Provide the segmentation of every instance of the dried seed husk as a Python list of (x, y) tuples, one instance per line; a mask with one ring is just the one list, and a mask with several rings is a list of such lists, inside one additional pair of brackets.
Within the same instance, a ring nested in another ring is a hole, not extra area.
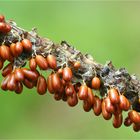
[(6, 24), (4, 22), (0, 22), (0, 32), (6, 33), (5, 32)]
[(14, 74), (13, 72), (10, 76), (9, 80), (7, 84), (7, 89), (11, 91), (14, 91), (16, 88), (16, 83), (17, 85)]
[(29, 66), (32, 71), (35, 71), (37, 66), (35, 59), (36, 58), (31, 58), (29, 61)]
[(17, 57), (18, 55), (18, 53), (16, 53), (16, 43), (12, 43), (10, 46), (10, 51), (12, 55), (12, 56)]
[(112, 116), (113, 115), (106, 110), (106, 105), (104, 99), (102, 102), (102, 115), (105, 120), (110, 120)]
[(47, 79), (47, 84), (48, 90), (52, 95), (54, 92), (54, 90), (52, 84), (52, 74), (50, 74)]
[(61, 68), (60, 67), (57, 71), (57, 72), (59, 75), (60, 76), (64, 75), (63, 74), (63, 69)]
[(17, 56), (21, 55), (21, 54), (23, 51), (23, 47), (21, 42), (17, 42), (15, 45), (15, 52)]
[(37, 80), (39, 75), (37, 71), (32, 71), (26, 68), (22, 68), (23, 73), (26, 78), (30, 80), (35, 81)]
[(122, 114), (117, 114), (119, 115), (114, 115), (113, 119), (113, 123), (112, 121), (114, 128), (118, 128), (121, 127), (123, 121), (123, 117)]
[(76, 70), (78, 70), (80, 68), (81, 64), (79, 61), (74, 62), (74, 65), (73, 65)]
[(119, 102), (119, 106), (122, 110), (127, 111), (130, 109), (130, 104), (128, 100), (124, 95), (120, 95), (119, 97), (120, 101)]
[(16, 82), (17, 81), (23, 81), (24, 79), (24, 74), (21, 68), (16, 68), (14, 72)]
[(57, 68), (57, 64), (56, 57), (50, 54), (47, 56), (47, 61), (50, 68), (52, 69), (56, 69)]
[(133, 126), (133, 130), (136, 132), (139, 132), (140, 130), (140, 124), (135, 124), (134, 122)]
[(24, 86), (30, 89), (31, 89), (35, 86), (35, 82), (28, 80), (30, 79), (24, 78), (23, 85), (24, 83)]
[(140, 116), (138, 112), (134, 110), (131, 110), (128, 114), (128, 115), (130, 119), (133, 123), (140, 124)]
[(4, 61), (0, 58), (0, 71), (3, 67)]
[(0, 22), (5, 22), (5, 18), (4, 15), (0, 15)]
[(58, 101), (62, 99), (62, 95), (64, 95), (60, 92), (55, 92), (54, 94), (54, 98), (57, 102)]
[(7, 84), (10, 78), (11, 74), (9, 74), (2, 80), (1, 85), (1, 89), (5, 90), (9, 90), (7, 88)]
[(22, 42), (21, 42), (23, 47), (25, 51), (30, 52), (32, 51), (32, 43), (30, 42), (31, 41), (27, 39), (23, 39)]
[(81, 83), (80, 82), (76, 82), (78, 83), (74, 84), (74, 86), (76, 93), (79, 92), (80, 86), (81, 88)]
[(42, 56), (40, 55), (36, 55), (35, 59), (36, 63), (39, 67), (39, 68), (43, 70), (47, 70), (48, 68), (48, 63), (46, 59)]
[(0, 47), (0, 57), (4, 60), (8, 60), (10, 57), (10, 50), (8, 46), (4, 45), (3, 45), (1, 46)]
[(16, 85), (15, 93), (19, 94), (22, 93), (23, 89), (23, 86), (21, 82), (17, 82), (17, 87)]
[(52, 74), (52, 86), (55, 92), (59, 91), (59, 88), (60, 90), (62, 83), (61, 85), (61, 81), (59, 75), (57, 73), (53, 73), (55, 74)]
[(107, 97), (104, 99), (106, 111), (110, 113), (114, 113), (115, 111), (115, 109), (111, 102), (109, 97)]
[(62, 96), (62, 100), (65, 102), (66, 102), (68, 97), (67, 96), (65, 93), (65, 91)]
[(78, 98), (81, 100), (86, 100), (88, 96), (88, 87), (85, 85), (81, 85), (81, 86), (78, 93)]
[(102, 110), (101, 106), (102, 102), (100, 98), (97, 96), (94, 97), (95, 101), (95, 102), (93, 106), (93, 110), (95, 115), (98, 116), (101, 114)]
[(73, 107), (77, 105), (78, 103), (77, 93), (76, 95), (75, 91), (72, 96), (68, 96), (67, 98), (67, 102), (70, 107)]
[(91, 87), (96, 90), (98, 90), (100, 88), (101, 84), (101, 82), (99, 78), (97, 77), (93, 77), (91, 84)]
[(38, 77), (37, 84), (37, 90), (38, 94), (43, 95), (47, 92), (47, 83), (45, 78), (43, 78), (45, 77), (41, 75)]
[(83, 108), (85, 112), (89, 112), (92, 108), (91, 104), (86, 100), (84, 100), (83, 103)]
[(13, 69), (13, 63), (10, 63), (8, 64), (3, 68), (2, 73), (3, 78), (4, 77), (11, 73)]
[(10, 32), (12, 28), (10, 25), (11, 24), (6, 23), (6, 25), (4, 31), (6, 33)]
[(122, 110), (119, 106), (119, 104), (115, 104), (117, 105), (114, 105), (114, 111), (115, 109), (114, 114), (114, 115), (118, 115), (122, 113)]
[(72, 83), (68, 83), (70, 84), (67, 84), (65, 88), (65, 92), (67, 96), (71, 96), (75, 91), (74, 86), (73, 87)]
[(66, 81), (68, 82), (69, 81), (72, 79), (72, 72), (70, 68), (69, 67), (65, 67), (63, 70), (63, 73), (62, 78)]
[(91, 107), (92, 106), (93, 106), (95, 102), (94, 95), (94, 94), (91, 88), (88, 87), (88, 95), (87, 100)]
[(124, 121), (124, 125), (127, 127), (129, 127), (132, 123), (131, 119), (127, 116)]
[(108, 95), (112, 104), (118, 104), (120, 100), (119, 98), (119, 94), (117, 90), (114, 88), (113, 88), (109, 90)]

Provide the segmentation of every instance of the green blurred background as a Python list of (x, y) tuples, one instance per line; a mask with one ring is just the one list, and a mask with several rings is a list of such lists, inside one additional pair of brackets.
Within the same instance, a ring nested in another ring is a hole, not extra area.
[[(0, 0), (0, 13), (4, 14), (7, 19), (12, 19), (16, 21), (18, 25), (30, 31), (32, 27), (37, 27), (40, 35), (51, 39), (58, 44), (62, 40), (66, 40), (84, 53), (89, 53), (99, 62), (104, 64), (108, 60), (112, 60), (114, 64), (117, 68), (124, 67), (131, 73), (136, 73), (139, 77), (140, 75), (140, 2), (128, 1), (85, 1), (11, 1)], [(114, 129), (112, 125), (111, 121), (105, 121), (102, 116), (98, 117), (94, 116), (92, 111), (88, 113), (85, 113), (82, 108), (82, 104), (80, 102), (75, 108), (71, 108), (65, 103), (61, 101), (57, 103), (49, 93), (44, 96), (39, 96), (34, 88), (31, 90), (25, 89), (23, 94), (19, 95), (9, 92), (0, 91), (0, 138), (2, 139), (6, 138), (23, 139), (29, 138), (30, 139), (52, 138), (57, 139), (85, 139), (89, 138), (94, 139), (136, 139), (140, 138), (140, 134), (133, 132), (132, 128), (127, 128), (123, 126), (119, 129)]]

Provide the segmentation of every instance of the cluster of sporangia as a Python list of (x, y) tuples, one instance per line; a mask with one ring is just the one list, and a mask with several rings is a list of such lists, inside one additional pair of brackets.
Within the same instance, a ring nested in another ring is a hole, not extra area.
[[(94, 94), (92, 89), (99, 90), (101, 85), (101, 81), (99, 77), (95, 76), (92, 80), (90, 85), (87, 86), (85, 82), (81, 83), (80, 82), (76, 83), (72, 83), (73, 73), (71, 68), (67, 66), (62, 68), (57, 69), (57, 61), (55, 57), (51, 53), (46, 57), (40, 55), (36, 55), (29, 60), (29, 69), (25, 68), (15, 67), (14, 64), (14, 58), (18, 57), (24, 52), (28, 53), (32, 51), (32, 44), (29, 39), (24, 39), (19, 42), (12, 43), (8, 46), (4, 45), (4, 44), (0, 46), (0, 69), (2, 69), (2, 75), (4, 78), (1, 84), (1, 89), (6, 90), (14, 91), (19, 95), (23, 89), (23, 85), (30, 89), (36, 86), (38, 94), (43, 95), (47, 92), (47, 88), (50, 93), (54, 95), (55, 100), (62, 100), (67, 102), (69, 106), (73, 107), (77, 105), (79, 100), (83, 101), (83, 109), (88, 113), (91, 109), (96, 116), (102, 115), (105, 120), (109, 120), (113, 117), (113, 127), (118, 128), (123, 124), (123, 119), (122, 112), (130, 110), (128, 114), (124, 121), (124, 126), (129, 126), (133, 124), (133, 130), (137, 132), (140, 130), (140, 117), (139, 113), (134, 110), (131, 110), (130, 109), (131, 105), (127, 98), (123, 94), (118, 92), (117, 87), (109, 89), (105, 97), (101, 98)], [(0, 32), (6, 34), (10, 32), (11, 28), (5, 21), (4, 16), (0, 16)], [(37, 71), (37, 66), (42, 70), (52, 69), (52, 73), (48, 77), (47, 79)], [(82, 65), (77, 61), (73, 65), (73, 67), (76, 71)], [(6, 60), (11, 62), (3, 68), (3, 65)]]

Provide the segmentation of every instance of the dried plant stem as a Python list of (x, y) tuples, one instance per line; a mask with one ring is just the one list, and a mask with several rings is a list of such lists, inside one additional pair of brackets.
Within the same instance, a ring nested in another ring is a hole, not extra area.
[[(105, 120), (109, 120), (113, 115), (113, 123), (112, 123), (115, 128), (119, 128), (122, 124), (123, 120), (122, 111), (129, 111), (127, 116), (124, 121), (124, 126), (129, 126), (133, 123), (133, 130), (137, 132), (140, 131), (140, 114), (137, 112), (140, 112), (140, 80), (134, 75), (130, 75), (125, 68), (116, 69), (113, 65), (111, 61), (108, 62), (104, 65), (99, 63), (95, 61), (91, 55), (82, 53), (78, 50), (63, 40), (60, 44), (56, 44), (48, 38), (39, 37), (35, 28), (29, 32), (17, 26), (16, 22), (10, 21), (6, 21), (4, 16), (0, 15), (0, 69), (2, 69), (2, 75), (4, 78), (1, 84), (1, 89), (6, 90), (14, 91), (19, 95), (23, 89), (23, 85), (30, 89), (36, 86), (38, 94), (43, 95), (48, 91), (53, 94), (55, 99), (58, 100), (62, 99), (63, 101), (67, 101), (68, 105), (72, 107), (76, 105), (80, 99), (83, 101), (83, 109), (87, 112), (93, 109), (94, 114), (98, 117), (101, 113)], [(53, 72), (46, 79), (36, 68), (38, 67), (42, 70), (47, 70), (49, 69)], [(99, 90), (99, 95), (95, 95), (92, 89)], [(11, 62), (3, 68), (3, 65), (6, 60)], [(29, 69), (25, 68), (26, 64), (29, 60)]]
[[(95, 61), (92, 56), (87, 54), (85, 55), (80, 52), (70, 45), (65, 41), (62, 41), (61, 44), (56, 44), (52, 41), (47, 38), (43, 38), (39, 36), (38, 35), (35, 28), (30, 32), (27, 31), (17, 26), (15, 22), (11, 21), (9, 21), (10, 24), (12, 28), (11, 32), (8, 34), (0, 36), (0, 44), (4, 43), (7, 44), (11, 44), (11, 42), (14, 42), (19, 41), (25, 38), (29, 39), (32, 42), (33, 46), (32, 53), (30, 54), (23, 54), (14, 60), (15, 66), (17, 67), (21, 67), (25, 65), (26, 61), (33, 57), (37, 54), (42, 54), (40, 55), (46, 56), (49, 54), (51, 54), (55, 56), (57, 60), (57, 69), (65, 67), (66, 65), (70, 67), (72, 69), (74, 77), (73, 78), (73, 82), (82, 81), (86, 82), (88, 84), (94, 76), (98, 75), (100, 78), (102, 82), (102, 86), (100, 90), (101, 92), (101, 96), (105, 96), (106, 93), (107, 95), (107, 90), (112, 87), (117, 87), (120, 93), (122, 93), (126, 95), (131, 102), (132, 104), (137, 101), (140, 96), (139, 94), (140, 88), (140, 81), (135, 75), (131, 75), (127, 72), (125, 68), (115, 69), (115, 67), (113, 66), (111, 61), (106, 63), (107, 64), (103, 65)], [(79, 61), (81, 65), (79, 69), (75, 70), (73, 66), (75, 61)]]

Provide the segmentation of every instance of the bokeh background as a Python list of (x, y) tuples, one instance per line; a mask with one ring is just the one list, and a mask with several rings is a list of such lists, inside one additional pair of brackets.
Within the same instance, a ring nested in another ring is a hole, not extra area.
[[(0, 0), (0, 13), (4, 14), (7, 19), (12, 19), (16, 21), (18, 25), (28, 30), (32, 30), (32, 27), (37, 27), (39, 35), (50, 38), (55, 42), (58, 43), (64, 40), (71, 44), (84, 53), (89, 53), (99, 62), (104, 64), (108, 60), (112, 60), (114, 64), (117, 68), (124, 67), (131, 73), (136, 73), (140, 78), (140, 2), (132, 1), (40, 1), (42, 0), (34, 1), (10, 1)], [(20, 139), (43, 139), (89, 139), (87, 138), (96, 139), (140, 139), (140, 133), (133, 132), (131, 127), (127, 128), (123, 126), (118, 129), (114, 129), (111, 121), (106, 121), (101, 117), (96, 117), (93, 112), (85, 113), (82, 108), (82, 104), (80, 102), (75, 108), (71, 108), (65, 103), (61, 101), (57, 102), (53, 99), (52, 95), (48, 94), (41, 96), (38, 95), (35, 89), (30, 90), (26, 89), (21, 95), (17, 95), (11, 92), (5, 92), (0, 89), (0, 138), (2, 139), (7, 138)]]

